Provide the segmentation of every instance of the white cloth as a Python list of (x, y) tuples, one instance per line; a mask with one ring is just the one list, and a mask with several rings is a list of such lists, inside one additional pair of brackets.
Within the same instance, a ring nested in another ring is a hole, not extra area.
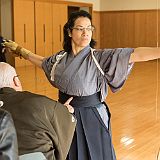
[(47, 160), (43, 154), (44, 153), (39, 152), (36, 152), (32, 153), (26, 154), (19, 156), (19, 160)]

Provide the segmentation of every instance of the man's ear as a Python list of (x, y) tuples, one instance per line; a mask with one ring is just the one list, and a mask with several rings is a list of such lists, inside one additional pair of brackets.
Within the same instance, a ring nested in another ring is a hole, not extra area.
[(13, 76), (13, 86), (14, 84), (13, 88), (17, 91), (22, 91), (22, 86), (20, 81), (18, 77), (19, 76), (15, 76), (14, 78)]
[(20, 81), (18, 77), (19, 76), (14, 76), (13, 78), (13, 82), (15, 86), (16, 87), (22, 86), (21, 85)]

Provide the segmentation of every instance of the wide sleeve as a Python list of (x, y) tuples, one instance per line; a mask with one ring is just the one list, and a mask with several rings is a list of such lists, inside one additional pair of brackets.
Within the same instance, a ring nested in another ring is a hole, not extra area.
[(54, 84), (52, 80), (51, 82), (51, 74), (50, 76), (52, 68), (56, 61), (56, 56), (64, 53), (64, 50), (61, 51), (51, 56), (44, 59), (42, 63), (42, 68), (45, 73), (46, 76), (50, 83), (54, 86)]
[(56, 61), (56, 55), (52, 55), (52, 56), (45, 58), (42, 63), (42, 68), (44, 71), (49, 81), (50, 79), (50, 75), (53, 65)]
[(105, 74), (104, 77), (105, 84), (106, 82), (110, 87), (113, 92), (115, 92), (120, 89), (123, 85), (127, 77), (130, 72), (132, 67), (133, 67), (133, 63), (129, 63), (130, 56), (134, 49), (130, 48), (119, 48), (115, 49), (107, 49), (103, 50), (103, 51), (99, 56), (99, 62), (101, 67)]
[(57, 152), (55, 153), (57, 153), (56, 157), (58, 160), (62, 160), (66, 159), (71, 144), (75, 129), (76, 124), (76, 120), (73, 114), (69, 113), (68, 109), (63, 105), (61, 103), (57, 102), (55, 106), (54, 113), (54, 115), (51, 122), (53, 125), (58, 138), (59, 143), (58, 141)]

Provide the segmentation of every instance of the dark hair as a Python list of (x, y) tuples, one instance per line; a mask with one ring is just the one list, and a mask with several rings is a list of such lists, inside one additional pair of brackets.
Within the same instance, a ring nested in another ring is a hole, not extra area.
[[(72, 29), (74, 26), (74, 24), (77, 18), (78, 19), (80, 17), (86, 17), (90, 19), (90, 21), (92, 20), (91, 15), (87, 12), (83, 10), (79, 10), (81, 11), (72, 12), (67, 22), (64, 26), (63, 30), (64, 36), (63, 44), (63, 48), (66, 52), (70, 52), (72, 50), (71, 41), (71, 37), (69, 37), (69, 33), (67, 32), (72, 31)], [(93, 39), (91, 39), (90, 45), (93, 49), (96, 44), (96, 41)]]
[(1, 44), (5, 41), (4, 40), (2, 36), (0, 36), (0, 62), (6, 62), (5, 51), (5, 49), (3, 45)]

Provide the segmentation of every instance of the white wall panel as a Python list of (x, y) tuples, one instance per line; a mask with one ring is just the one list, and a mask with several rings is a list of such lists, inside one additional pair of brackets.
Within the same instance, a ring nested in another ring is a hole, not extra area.
[(160, 7), (160, 0), (100, 0), (101, 4), (100, 2), (100, 10), (103, 11), (118, 10), (140, 10), (153, 9), (157, 9), (157, 5), (158, 6)]
[(96, 11), (109, 11), (114, 10), (112, 11), (117, 10), (140, 10), (153, 9), (157, 9), (157, 5), (159, 9), (160, 7), (160, 0), (65, 0), (68, 1), (80, 2), (87, 3), (92, 3), (93, 5), (93, 10)]

